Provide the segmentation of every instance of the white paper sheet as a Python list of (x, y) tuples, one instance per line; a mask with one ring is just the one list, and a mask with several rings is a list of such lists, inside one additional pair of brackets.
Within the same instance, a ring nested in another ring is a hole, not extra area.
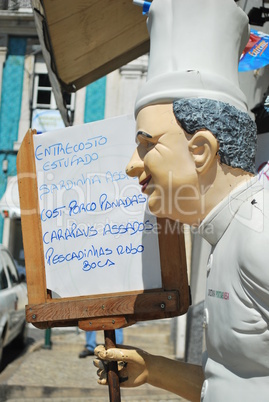
[(146, 196), (142, 194), (137, 180), (126, 175), (125, 168), (135, 148), (134, 138), (135, 122), (131, 116), (120, 116), (120, 117), (54, 131), (34, 136), (35, 160), (36, 166), (45, 262), (47, 288), (54, 292), (55, 297), (70, 297), (157, 288), (161, 287), (161, 275), (156, 218), (148, 212)]

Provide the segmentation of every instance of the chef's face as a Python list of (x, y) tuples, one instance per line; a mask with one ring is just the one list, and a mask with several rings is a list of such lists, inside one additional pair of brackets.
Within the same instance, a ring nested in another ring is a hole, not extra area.
[(198, 189), (197, 173), (192, 155), (189, 150), (188, 139), (189, 135), (185, 133), (178, 123), (174, 115), (172, 104), (163, 104), (159, 105), (151, 105), (144, 108), (137, 114), (137, 128), (136, 137), (138, 145), (126, 169), (127, 174), (133, 177), (137, 176), (142, 187), (142, 192), (148, 196), (149, 207), (152, 213), (159, 217), (166, 217), (186, 223), (192, 224), (193, 217), (197, 214), (197, 204), (199, 196)]

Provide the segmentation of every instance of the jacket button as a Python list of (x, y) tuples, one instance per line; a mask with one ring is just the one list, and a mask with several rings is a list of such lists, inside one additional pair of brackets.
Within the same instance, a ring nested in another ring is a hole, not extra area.
[(207, 328), (208, 327), (209, 317), (208, 309), (206, 308), (204, 309), (203, 322), (203, 328)]
[(206, 394), (208, 386), (208, 382), (209, 381), (205, 380), (202, 387), (201, 394), (201, 402), (202, 402)]
[(207, 274), (209, 274), (213, 264), (213, 254), (210, 254), (209, 259), (208, 257), (207, 270)]

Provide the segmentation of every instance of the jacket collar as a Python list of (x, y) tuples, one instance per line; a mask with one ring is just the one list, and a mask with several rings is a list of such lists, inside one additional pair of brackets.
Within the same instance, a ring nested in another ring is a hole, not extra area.
[(241, 206), (244, 202), (263, 188), (262, 184), (259, 182), (257, 177), (254, 177), (247, 182), (237, 187), (222, 201), (215, 207), (211, 211), (205, 218), (201, 224), (198, 229), (198, 233), (213, 246), (217, 244), (217, 243), (223, 235)]

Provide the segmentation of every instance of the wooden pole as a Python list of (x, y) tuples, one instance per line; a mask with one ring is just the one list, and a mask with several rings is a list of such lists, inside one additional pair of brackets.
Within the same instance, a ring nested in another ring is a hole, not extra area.
[[(118, 363), (116, 362), (110, 362), (108, 363), (107, 374), (108, 384), (109, 390), (109, 394), (110, 402), (120, 402), (121, 400), (120, 391), (120, 387), (118, 369)], [(105, 330), (104, 333), (105, 341), (105, 345), (106, 349), (110, 348), (114, 348), (116, 347), (116, 343), (115, 330)]]

